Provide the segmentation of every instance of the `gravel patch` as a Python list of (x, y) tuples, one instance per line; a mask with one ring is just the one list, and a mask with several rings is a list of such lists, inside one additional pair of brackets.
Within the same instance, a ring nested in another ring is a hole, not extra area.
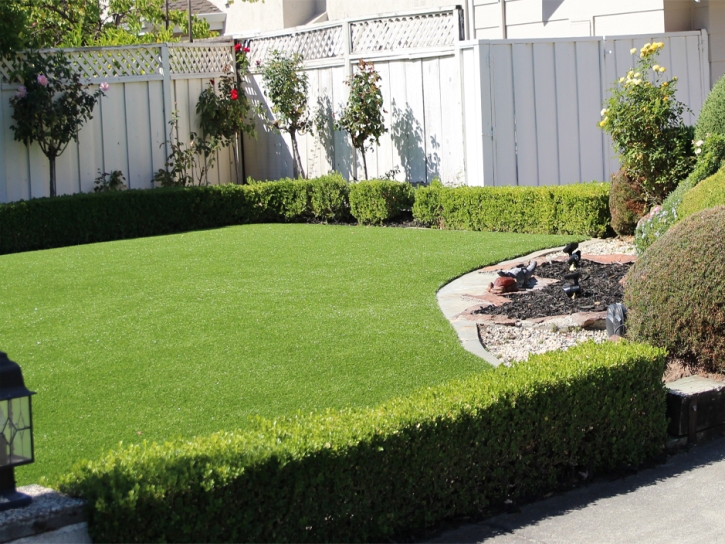
[(506, 367), (514, 363), (527, 360), (529, 355), (543, 353), (555, 350), (565, 350), (582, 342), (593, 340), (598, 343), (606, 341), (608, 337), (606, 331), (571, 330), (567, 331), (554, 331), (536, 328), (524, 328), (517, 326), (489, 325), (479, 325), (479, 337), (484, 348), (495, 355)]
[[(523, 328), (519, 326), (512, 326), (489, 324), (479, 324), (478, 329), (480, 341), (484, 348), (496, 356), (504, 365), (509, 366), (514, 363), (527, 360), (530, 354), (538, 354), (556, 350), (565, 350), (582, 342), (592, 340), (599, 343), (607, 341), (608, 337), (606, 331), (590, 330), (563, 330), (559, 331), (538, 327)], [(629, 238), (592, 239), (580, 244), (581, 254), (596, 255), (609, 255), (614, 254), (637, 255), (630, 236)], [(546, 255), (548, 260), (564, 254), (560, 252)]]

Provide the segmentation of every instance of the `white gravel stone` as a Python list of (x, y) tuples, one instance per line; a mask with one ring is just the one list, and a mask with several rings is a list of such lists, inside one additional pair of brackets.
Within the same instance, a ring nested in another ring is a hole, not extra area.
[(593, 340), (597, 342), (604, 342), (608, 339), (606, 331), (571, 330), (563, 332), (534, 328), (524, 328), (517, 326), (493, 325), (484, 325), (479, 329), (479, 334), (483, 347), (492, 353), (508, 367), (515, 362), (527, 360), (530, 354), (538, 354), (556, 350), (565, 350), (587, 340)]

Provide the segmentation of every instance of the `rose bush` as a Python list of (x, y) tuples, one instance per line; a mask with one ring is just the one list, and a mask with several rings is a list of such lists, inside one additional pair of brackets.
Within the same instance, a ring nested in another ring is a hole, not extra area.
[[(631, 179), (639, 180), (644, 195), (651, 204), (658, 204), (676, 187), (679, 181), (686, 178), (694, 164), (693, 129), (684, 125), (682, 115), (687, 107), (676, 99), (677, 77), (668, 79), (664, 76), (666, 68), (657, 64), (657, 58), (664, 43), (647, 43), (640, 51), (640, 61), (616, 82), (611, 90), (611, 97), (606, 101), (599, 126), (611, 136), (623, 168)], [(633, 48), (630, 53), (635, 54), (637, 50)]]

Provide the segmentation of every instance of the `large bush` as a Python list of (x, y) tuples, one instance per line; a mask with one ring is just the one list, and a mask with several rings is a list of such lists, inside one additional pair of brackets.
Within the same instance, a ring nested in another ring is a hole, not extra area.
[(563, 186), (521, 187), (469, 187), (447, 188), (437, 184), (418, 189), (413, 212), (415, 220), (425, 225), (451, 229), (530, 233), (573, 234), (601, 237), (607, 233), (610, 221), (609, 204), (610, 185), (606, 183), (585, 183)]
[(350, 205), (351, 213), (361, 224), (381, 224), (386, 221), (393, 219), (399, 216), (403, 210), (410, 210), (414, 202), (414, 190), (410, 184), (393, 181), (373, 180), (350, 184)]
[[(611, 97), (605, 102), (600, 127), (611, 135), (623, 168), (629, 177), (641, 184), (643, 194), (651, 203), (660, 203), (689, 173), (694, 163), (692, 142), (693, 129), (683, 124), (682, 115), (687, 107), (675, 98), (677, 86), (677, 76), (669, 79), (664, 76), (666, 68), (657, 64), (657, 58), (664, 43), (647, 43), (640, 51), (640, 60), (622, 77), (611, 88)], [(637, 51), (635, 47), (631, 52), (633, 56)]]
[(714, 86), (704, 103), (699, 115), (696, 127), (695, 138), (704, 140), (710, 134), (717, 134), (725, 136), (725, 77), (722, 77)]
[(625, 303), (629, 310), (628, 326), (631, 338), (667, 348), (676, 355), (695, 355), (706, 368), (725, 370), (725, 249), (725, 207), (721, 206), (692, 215), (675, 225), (649, 248), (628, 273), (625, 291)]
[(636, 226), (634, 245), (640, 255), (675, 223), (680, 219), (679, 208), (684, 196), (694, 187), (703, 180), (711, 176), (725, 166), (725, 136), (714, 134), (696, 142), (697, 163), (694, 169), (688, 177), (680, 183), (676, 189), (665, 199), (661, 206), (656, 206), (650, 210), (649, 214), (642, 218)]
[(666, 436), (665, 395), (661, 380), (664, 369), (664, 352), (642, 344), (587, 344), (565, 352), (550, 352), (509, 368), (501, 368), (423, 390), (370, 409), (360, 409), (290, 417), (271, 422), (259, 419), (252, 430), (220, 433), (187, 441), (125, 447), (95, 462), (83, 462), (59, 484), (61, 490), (88, 500), (89, 529), (95, 542), (187, 542), (191, 541), (266, 542), (385, 541), (395, 534), (424, 528), (449, 517), (476, 514), (488, 507), (553, 491), (579, 471), (600, 472), (635, 466), (660, 453)]
[(611, 224), (614, 231), (619, 235), (630, 235), (634, 234), (635, 228), (640, 218), (644, 215), (647, 205), (642, 193), (640, 185), (629, 177), (624, 169), (622, 169), (612, 176), (609, 202), (611, 217)]

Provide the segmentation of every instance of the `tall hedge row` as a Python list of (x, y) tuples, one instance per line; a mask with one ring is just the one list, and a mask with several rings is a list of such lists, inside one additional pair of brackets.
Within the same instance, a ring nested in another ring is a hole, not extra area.
[(470, 187), (448, 188), (433, 185), (417, 190), (413, 212), (414, 218), (424, 224), (442, 228), (526, 233), (577, 234), (598, 237), (604, 236), (610, 226), (609, 199), (610, 183), (586, 183), (562, 186), (518, 187)]
[(114, 542), (193, 541), (265, 542), (382, 541), (396, 534), (428, 527), (444, 518), (475, 513), (494, 505), (551, 491), (578, 471), (600, 472), (637, 465), (661, 452), (666, 432), (663, 385), (664, 351), (644, 345), (588, 343), (565, 352), (550, 352), (509, 368), (501, 368), (423, 390), (374, 408), (295, 416), (272, 421), (259, 419), (249, 431), (219, 433), (190, 440), (124, 447), (97, 461), (80, 463), (59, 485), (60, 490), (88, 500), (89, 528), (94, 541)]

